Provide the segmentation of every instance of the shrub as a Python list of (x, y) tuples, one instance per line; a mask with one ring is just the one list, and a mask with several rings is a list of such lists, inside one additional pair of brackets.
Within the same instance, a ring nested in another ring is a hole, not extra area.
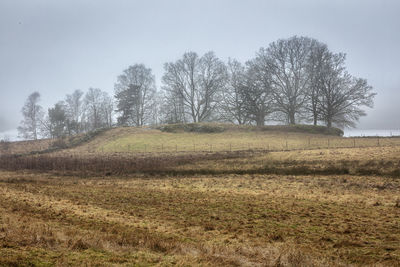
[(259, 127), (260, 130), (267, 131), (275, 131), (292, 132), (296, 132), (314, 134), (334, 135), (335, 136), (343, 136), (344, 132), (340, 129), (336, 128), (333, 127), (329, 128), (325, 126), (317, 125), (309, 125), (297, 124), (295, 125), (283, 125), (263, 126)]
[(223, 132), (227, 129), (222, 124), (210, 123), (188, 123), (186, 124), (173, 124), (165, 125), (158, 127), (158, 129), (164, 132), (176, 133), (181, 132), (185, 132), (206, 133), (218, 133)]
[(54, 141), (53, 142), (51, 146), (52, 148), (63, 149), (67, 148), (68, 146), (68, 145), (65, 139), (63, 138), (61, 139), (57, 139)]

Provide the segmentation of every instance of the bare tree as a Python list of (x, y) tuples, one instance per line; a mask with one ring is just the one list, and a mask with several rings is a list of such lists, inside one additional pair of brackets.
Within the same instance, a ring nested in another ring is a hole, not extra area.
[(3, 154), (7, 154), (10, 150), (11, 148), (11, 144), (9, 136), (4, 136), (0, 141), (0, 149)]
[(160, 93), (156, 93), (152, 102), (152, 105), (150, 106), (151, 112), (151, 116), (149, 119), (150, 126), (151, 125), (156, 125), (160, 124), (163, 120), (163, 115), (162, 106), (164, 99), (164, 95)]
[(263, 126), (268, 115), (274, 112), (274, 105), (272, 88), (271, 83), (271, 78), (268, 66), (262, 59), (257, 58), (247, 63), (247, 68), (245, 76), (243, 78), (243, 82), (240, 88), (240, 93), (243, 100), (243, 109), (246, 117), (257, 124), (257, 126)]
[(233, 123), (238, 123), (239, 125), (247, 123), (248, 119), (245, 112), (245, 102), (243, 98), (245, 94), (242, 94), (243, 85), (245, 78), (245, 67), (241, 63), (236, 60), (229, 60), (227, 65), (228, 77), (226, 89), (222, 91), (222, 95), (221, 110), (222, 110), (221, 119)]
[(18, 127), (19, 134), (26, 139), (32, 139), (37, 140), (39, 134), (40, 126), (42, 122), (44, 114), (43, 109), (38, 103), (40, 100), (40, 93), (34, 92), (29, 96), (24, 105), (22, 109), (22, 113), (24, 118), (21, 122), (21, 126)]
[(173, 63), (166, 63), (164, 67), (165, 71), (163, 78), (164, 88), (170, 101), (175, 103), (176, 111), (180, 110), (180, 105), (183, 104), (183, 111), (190, 117), (193, 122), (201, 122), (210, 119), (217, 107), (217, 103), (221, 98), (221, 91), (225, 85), (227, 76), (225, 64), (215, 56), (213, 52), (208, 52), (200, 58), (194, 51), (183, 54), (183, 58)]
[(70, 136), (73, 132), (74, 133), (76, 134), (81, 132), (82, 130), (82, 126), (83, 104), (83, 97), (84, 93), (80, 90), (75, 90), (72, 94), (68, 94), (66, 97), (65, 102), (65, 106), (67, 118), (67, 129)]
[(310, 51), (307, 66), (308, 83), (308, 87), (306, 91), (306, 97), (307, 99), (305, 107), (312, 120), (313, 125), (317, 125), (319, 118), (320, 120), (321, 111), (319, 103), (321, 91), (320, 85), (322, 72), (325, 65), (327, 64), (331, 57), (331, 53), (328, 48), (325, 44), (319, 42), (315, 42)]
[(130, 125), (141, 126), (145, 124), (147, 120), (151, 119), (151, 114), (156, 90), (155, 83), (155, 79), (151, 69), (146, 67), (142, 64), (136, 64), (123, 71), (123, 74), (118, 77), (118, 81), (115, 85), (115, 96), (117, 103), (117, 111), (121, 114), (117, 121), (121, 125)]
[(111, 128), (113, 125), (113, 118), (114, 104), (113, 100), (109, 95), (108, 93), (104, 92), (103, 91), (102, 104), (102, 113), (104, 118), (105, 126), (109, 128)]
[(180, 123), (185, 123), (189, 121), (185, 112), (185, 107), (183, 99), (177, 90), (172, 90), (168, 87), (164, 86), (159, 94), (163, 101), (160, 101), (160, 114), (161, 122), (169, 124)]
[(369, 107), (373, 107), (373, 99), (376, 93), (372, 92), (372, 87), (368, 85), (367, 80), (353, 77), (347, 72), (344, 65), (346, 55), (341, 53), (337, 54), (330, 53), (329, 60), (323, 65), (319, 81), (320, 90), (319, 91), (319, 106), (321, 110), (321, 118), (325, 121), (327, 126), (330, 127), (334, 124), (341, 127), (354, 127), (357, 120), (362, 116), (366, 115), (365, 111), (360, 108), (364, 106)]
[(85, 126), (87, 131), (88, 131), (110, 126), (110, 114), (105, 111), (105, 107), (109, 104), (111, 98), (109, 97), (107, 93), (100, 90), (96, 88), (89, 88), (89, 89), (85, 96), (84, 101), (84, 115), (86, 119)]
[(268, 65), (268, 69), (271, 80), (271, 85), (277, 112), (281, 112), (285, 116), (288, 124), (296, 124), (296, 116), (301, 113), (306, 101), (306, 92), (308, 84), (307, 63), (310, 51), (310, 47), (314, 44), (315, 40), (305, 37), (299, 37), (295, 36), (288, 39), (282, 39), (275, 42), (271, 43), (267, 49), (261, 48), (256, 57), (256, 60)]

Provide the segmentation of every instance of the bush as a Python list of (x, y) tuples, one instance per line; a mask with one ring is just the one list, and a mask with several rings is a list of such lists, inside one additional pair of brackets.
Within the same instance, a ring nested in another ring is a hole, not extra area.
[(11, 142), (7, 139), (9, 138), (5, 138), (1, 140), (0, 143), (1, 150), (4, 152), (8, 152), (9, 151)]
[(65, 139), (63, 138), (61, 139), (57, 139), (54, 141), (53, 142), (51, 146), (52, 148), (63, 149), (68, 148), (68, 145)]
[(324, 126), (305, 125), (301, 124), (291, 125), (274, 125), (262, 126), (240, 125), (229, 124), (215, 123), (188, 123), (186, 124), (173, 124), (163, 125), (157, 128), (158, 129), (164, 132), (176, 133), (183, 132), (210, 133), (218, 133), (223, 132), (228, 130), (251, 131), (270, 131), (293, 132), (305, 133), (314, 134), (319, 134), (339, 136), (343, 136), (344, 132), (340, 129), (331, 127), (331, 128)]
[(217, 133), (224, 132), (226, 129), (223, 125), (214, 123), (188, 123), (186, 124), (173, 124), (165, 125), (158, 127), (158, 129), (164, 132), (176, 133), (181, 132), (185, 132), (206, 133)]
[(336, 128), (333, 127), (329, 128), (325, 126), (316, 125), (309, 125), (297, 124), (295, 125), (280, 125), (266, 126), (262, 126), (261, 125), (260, 130), (267, 131), (275, 131), (292, 132), (296, 132), (314, 134), (334, 135), (335, 136), (343, 136), (344, 132), (340, 129)]

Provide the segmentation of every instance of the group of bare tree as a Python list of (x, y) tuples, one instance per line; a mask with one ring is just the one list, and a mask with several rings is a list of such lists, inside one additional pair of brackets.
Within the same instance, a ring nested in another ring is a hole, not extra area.
[(113, 126), (115, 121), (117, 125), (138, 126), (163, 123), (177, 123), (215, 121), (248, 124), (263, 125), (270, 120), (290, 124), (303, 123), (324, 124), (329, 127), (334, 125), (339, 127), (354, 126), (360, 117), (365, 115), (364, 107), (372, 107), (375, 94), (365, 79), (357, 78), (348, 73), (345, 66), (345, 54), (331, 52), (326, 45), (312, 38), (295, 36), (290, 38), (277, 40), (265, 48), (261, 48), (252, 59), (244, 63), (231, 59), (226, 63), (221, 60), (211, 51), (201, 56), (194, 52), (188, 52), (175, 62), (165, 63), (161, 89), (157, 93), (153, 71), (142, 64), (131, 65), (118, 77), (114, 90), (114, 100), (99, 89), (90, 88), (86, 94), (79, 90), (67, 96), (64, 101), (59, 102), (45, 114), (38, 103), (40, 96), (36, 91), (29, 97), (22, 111), (24, 116), (20, 129), (24, 138), (36, 139), (40, 130), (42, 136), (57, 137)]
[(312, 38), (295, 36), (288, 39), (282, 39), (272, 43), (268, 47), (259, 49), (254, 58), (243, 64), (235, 60), (230, 60), (226, 65), (211, 52), (207, 53), (202, 57), (198, 57), (194, 52), (184, 54), (183, 58), (175, 62), (166, 64), (163, 82), (167, 105), (164, 111), (164, 122), (172, 122), (229, 121), (234, 123), (264, 125), (266, 121), (278, 121), (290, 124), (295, 124), (299, 122), (311, 122), (316, 126), (320, 121), (330, 127), (334, 125), (341, 127), (354, 126), (356, 121), (365, 114), (361, 107), (372, 107), (375, 94), (365, 80), (351, 76), (345, 69), (345, 54), (331, 52), (326, 45)]
[(80, 90), (76, 90), (71, 94), (66, 95), (65, 100), (58, 102), (45, 113), (43, 109), (39, 103), (41, 95), (37, 92), (32, 93), (28, 98), (22, 110), (24, 119), (18, 129), (21, 136), (25, 139), (38, 139), (38, 137), (43, 137), (58, 138), (90, 131), (100, 128), (107, 127), (112, 127), (113, 123), (113, 119), (114, 101), (107, 93), (96, 88), (89, 88), (89, 90), (85, 93)]

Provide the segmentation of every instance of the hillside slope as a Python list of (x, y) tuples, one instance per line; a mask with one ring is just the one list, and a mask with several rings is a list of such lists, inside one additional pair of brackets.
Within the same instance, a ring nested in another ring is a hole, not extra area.
[[(267, 126), (263, 127), (247, 126), (241, 126), (229, 124), (213, 124), (209, 123), (205, 124), (185, 124), (165, 125), (154, 128), (150, 127), (119, 127), (108, 130), (98, 135), (88, 142), (71, 150), (75, 152), (105, 152), (103, 153), (115, 152), (210, 152), (248, 150), (270, 150), (297, 149), (311, 147), (324, 147), (329, 137), (331, 144), (339, 143), (343, 138), (340, 137), (341, 131), (338, 129), (329, 129), (319, 126), (318, 127), (301, 125), (289, 126)], [(330, 132), (335, 135), (329, 135)]]

